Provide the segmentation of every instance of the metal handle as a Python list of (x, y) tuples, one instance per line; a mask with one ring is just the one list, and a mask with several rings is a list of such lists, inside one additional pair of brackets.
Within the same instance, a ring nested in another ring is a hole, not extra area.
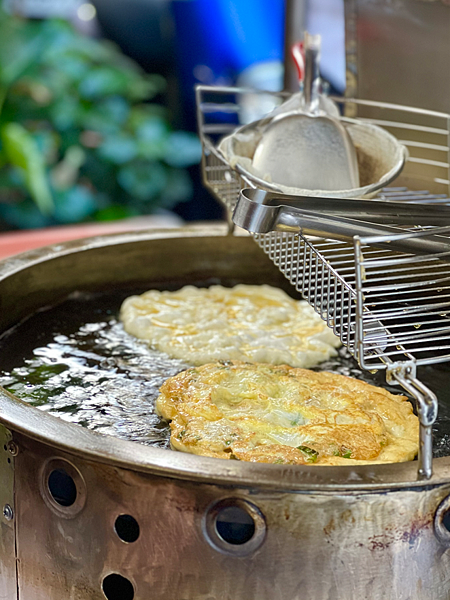
[(321, 35), (311, 35), (307, 32), (304, 33), (304, 61), (305, 65), (304, 70), (304, 99), (306, 112), (311, 113), (318, 112), (319, 103), (320, 69), (319, 71), (320, 57)]
[(432, 426), (437, 417), (438, 409), (438, 403), (436, 395), (424, 385), (412, 374), (407, 372), (407, 368), (404, 367), (397, 372), (393, 370), (390, 375), (408, 392), (413, 396), (417, 403), (417, 411), (420, 425), (419, 434), (420, 439), (418, 460), (418, 478), (421, 480), (429, 480), (432, 476), (432, 461), (433, 457), (432, 436)]
[(310, 211), (316, 214), (325, 213), (330, 216), (343, 217), (369, 222), (380, 223), (386, 225), (392, 224), (413, 225), (441, 225), (450, 224), (450, 206), (439, 205), (435, 206), (391, 201), (354, 199), (297, 195), (289, 195), (257, 189), (248, 188), (242, 190), (243, 208), (253, 210), (250, 205), (257, 204), (275, 208), (282, 207), (290, 207), (306, 211)]
[[(382, 207), (379, 201), (369, 201), (373, 208), (366, 207), (358, 212), (352, 212), (351, 207), (357, 207), (351, 199), (342, 200), (338, 199), (289, 196), (285, 196), (261, 190), (243, 189), (240, 194), (232, 219), (235, 224), (253, 233), (267, 233), (273, 231), (282, 231), (333, 239), (353, 243), (355, 237), (364, 238), (374, 246), (414, 254), (440, 254), (443, 261), (450, 262), (450, 240), (424, 231), (414, 232), (406, 232), (400, 228), (369, 222), (379, 220), (385, 222), (388, 217), (401, 219), (405, 224), (430, 223), (441, 225), (450, 222), (450, 210), (438, 206), (431, 212), (429, 205), (424, 212), (419, 208), (414, 208), (402, 206), (396, 207), (389, 203)], [(309, 209), (314, 203), (314, 211), (298, 207), (300, 198)], [(331, 202), (335, 207), (333, 214), (323, 209), (329, 207)], [(340, 209), (342, 214), (351, 216), (336, 216)], [(354, 200), (359, 203), (366, 202)]]

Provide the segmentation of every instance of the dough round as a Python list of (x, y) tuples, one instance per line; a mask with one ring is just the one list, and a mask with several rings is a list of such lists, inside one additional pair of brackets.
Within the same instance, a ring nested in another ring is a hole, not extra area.
[(206, 289), (187, 286), (175, 292), (152, 290), (141, 295), (127, 298), (122, 305), (120, 316), (126, 331), (136, 337), (147, 341), (152, 348), (194, 365), (199, 365), (218, 360), (236, 360), (282, 364), (309, 368), (336, 355), (336, 348), (340, 346), (340, 341), (306, 302), (293, 300), (282, 290), (267, 285), (255, 286), (241, 284), (231, 288), (216, 285)]
[(171, 444), (174, 449), (210, 457), (269, 463), (331, 465), (403, 462), (414, 458), (419, 448), (419, 423), (406, 397), (392, 394), (386, 390), (349, 377), (328, 372), (317, 372), (286, 366), (226, 361), (191, 368), (167, 380), (161, 388), (156, 406), (159, 414), (171, 422)]

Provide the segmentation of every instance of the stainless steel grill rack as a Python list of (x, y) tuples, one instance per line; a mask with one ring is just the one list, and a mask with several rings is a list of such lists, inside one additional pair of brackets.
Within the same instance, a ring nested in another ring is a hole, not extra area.
[[(431, 427), (437, 415), (437, 398), (416, 377), (416, 366), (450, 360), (450, 263), (442, 261), (442, 254), (418, 256), (375, 247), (379, 239), (354, 237), (353, 244), (334, 240), (310, 237), (297, 233), (274, 232), (253, 234), (253, 238), (341, 340), (362, 367), (371, 371), (385, 369), (388, 381), (398, 383), (416, 399), (421, 428), (421, 446), (419, 456), (419, 478), (429, 478), (432, 474), (432, 446)], [(383, 200), (410, 203), (450, 205), (449, 190), (449, 114), (362, 100), (335, 98), (343, 112), (386, 128), (408, 148), (409, 156), (403, 172), (392, 186), (383, 190), (377, 197)], [(231, 168), (216, 149), (218, 140), (246, 121), (248, 109), (260, 97), (271, 110), (285, 98), (284, 93), (274, 94), (238, 88), (219, 88), (199, 86), (197, 90), (198, 123), (203, 149), (202, 169), (205, 186), (224, 204), (230, 216), (238, 200), (241, 188), (256, 187), (245, 175)], [(431, 232), (450, 239), (450, 227), (419, 227), (409, 228), (403, 227), (399, 237), (425, 236)], [(255, 113), (254, 119), (265, 115)]]

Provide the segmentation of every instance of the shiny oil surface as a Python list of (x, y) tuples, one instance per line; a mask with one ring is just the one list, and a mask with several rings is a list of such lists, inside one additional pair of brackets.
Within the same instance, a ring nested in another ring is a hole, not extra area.
[[(111, 293), (74, 293), (66, 300), (53, 307), (39, 311), (0, 338), (0, 385), (22, 400), (54, 416), (104, 434), (153, 446), (168, 448), (170, 432), (168, 424), (155, 413), (155, 403), (160, 387), (166, 379), (189, 367), (188, 363), (168, 356), (152, 349), (144, 342), (126, 333), (119, 319), (120, 304), (126, 296), (145, 290), (124, 290)], [(423, 377), (434, 390), (437, 382), (441, 389), (441, 405), (438, 421), (434, 427), (435, 456), (450, 455), (450, 406), (446, 384), (449, 374), (446, 369), (433, 367), (423, 370)], [(325, 362), (315, 368), (354, 377), (375, 385), (381, 385), (393, 393), (403, 393), (399, 387), (386, 385), (383, 373), (374, 374), (361, 370), (345, 348), (341, 348), (337, 357)], [(198, 285), (208, 286), (207, 281)]]

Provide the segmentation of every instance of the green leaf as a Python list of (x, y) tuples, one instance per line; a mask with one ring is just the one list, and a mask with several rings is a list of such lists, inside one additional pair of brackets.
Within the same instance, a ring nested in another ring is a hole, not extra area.
[(165, 162), (174, 167), (185, 167), (200, 163), (202, 151), (200, 140), (195, 134), (181, 131), (177, 131), (172, 133), (171, 133), (166, 143), (165, 156), (164, 155)]
[(54, 208), (52, 196), (49, 186), (43, 157), (34, 138), (23, 126), (18, 123), (8, 123), (1, 128), (1, 137), (3, 145), (3, 151), (8, 161), (13, 165), (22, 169), (25, 174), (25, 180), (27, 188), (32, 198), (43, 214), (51, 214)]
[(80, 84), (79, 90), (82, 97), (90, 99), (95, 99), (104, 97), (105, 95), (120, 94), (126, 85), (127, 81), (126, 74), (121, 71), (102, 66), (97, 68), (93, 67), (87, 75), (83, 79)]
[(120, 205), (113, 205), (99, 211), (95, 215), (95, 219), (98, 221), (111, 221), (128, 218), (132, 217), (137, 216), (137, 212), (131, 207), (124, 206)]
[(167, 123), (161, 118), (157, 116), (152, 116), (148, 118), (140, 120), (139, 125), (136, 129), (135, 133), (136, 137), (139, 156), (146, 159), (153, 160), (163, 159), (166, 154), (166, 147), (170, 131)]
[(130, 105), (125, 98), (119, 95), (108, 97), (102, 100), (98, 106), (99, 110), (106, 115), (113, 121), (121, 126), (125, 125), (130, 114)]
[(19, 20), (11, 19), (6, 19), (2, 24), (2, 33), (0, 47), (1, 81), (2, 85), (7, 86), (24, 74), (30, 67), (39, 63), (44, 49), (52, 42), (48, 38), (44, 29), (31, 26)]
[(66, 76), (66, 81), (79, 81), (83, 79), (89, 71), (90, 67), (90, 62), (82, 57), (74, 55), (60, 55), (51, 66), (58, 72), (63, 72)]
[[(149, 100), (165, 88), (165, 80), (161, 76), (148, 74), (133, 60), (125, 56), (116, 44), (84, 36), (68, 22), (60, 20), (27, 20), (6, 13), (0, 9), (0, 161), (0, 212), (4, 223), (16, 227), (39, 227), (78, 220), (109, 219), (149, 213), (161, 207), (169, 207), (192, 196), (193, 181), (184, 167), (198, 162), (200, 146), (196, 135), (173, 132), (167, 107)], [(85, 159), (78, 160), (71, 150), (81, 146)]]
[(188, 201), (192, 198), (193, 192), (193, 184), (191, 179), (186, 171), (178, 169), (170, 169), (168, 168), (166, 172), (167, 179), (164, 189), (161, 194), (161, 207), (170, 208), (180, 202)]
[(104, 135), (110, 134), (115, 135), (123, 130), (123, 126), (113, 118), (105, 108), (104, 103), (98, 102), (91, 106), (87, 106), (84, 110), (80, 119), (80, 126), (85, 130), (89, 130), (98, 132)]
[(127, 134), (119, 133), (120, 134), (106, 136), (103, 142), (99, 147), (98, 151), (101, 157), (116, 164), (124, 164), (134, 159), (137, 154), (137, 150), (136, 143), (133, 137)]
[(56, 194), (55, 211), (54, 215), (57, 220), (62, 223), (76, 223), (84, 220), (95, 212), (96, 208), (95, 196), (86, 188), (80, 185), (77, 185), (65, 191), (61, 191)]
[(150, 201), (159, 196), (164, 189), (167, 183), (167, 172), (163, 165), (155, 162), (153, 163), (133, 163), (120, 169), (118, 176), (119, 183), (123, 189), (131, 195), (142, 201)]
[(79, 103), (77, 98), (66, 95), (49, 107), (48, 117), (56, 128), (64, 132), (64, 131), (77, 126), (83, 115), (83, 111)]
[(55, 224), (52, 220), (44, 215), (31, 200), (29, 197), (28, 197), (17, 203), (4, 203), (0, 202), (0, 217), (15, 228), (22, 229), (43, 228)]

